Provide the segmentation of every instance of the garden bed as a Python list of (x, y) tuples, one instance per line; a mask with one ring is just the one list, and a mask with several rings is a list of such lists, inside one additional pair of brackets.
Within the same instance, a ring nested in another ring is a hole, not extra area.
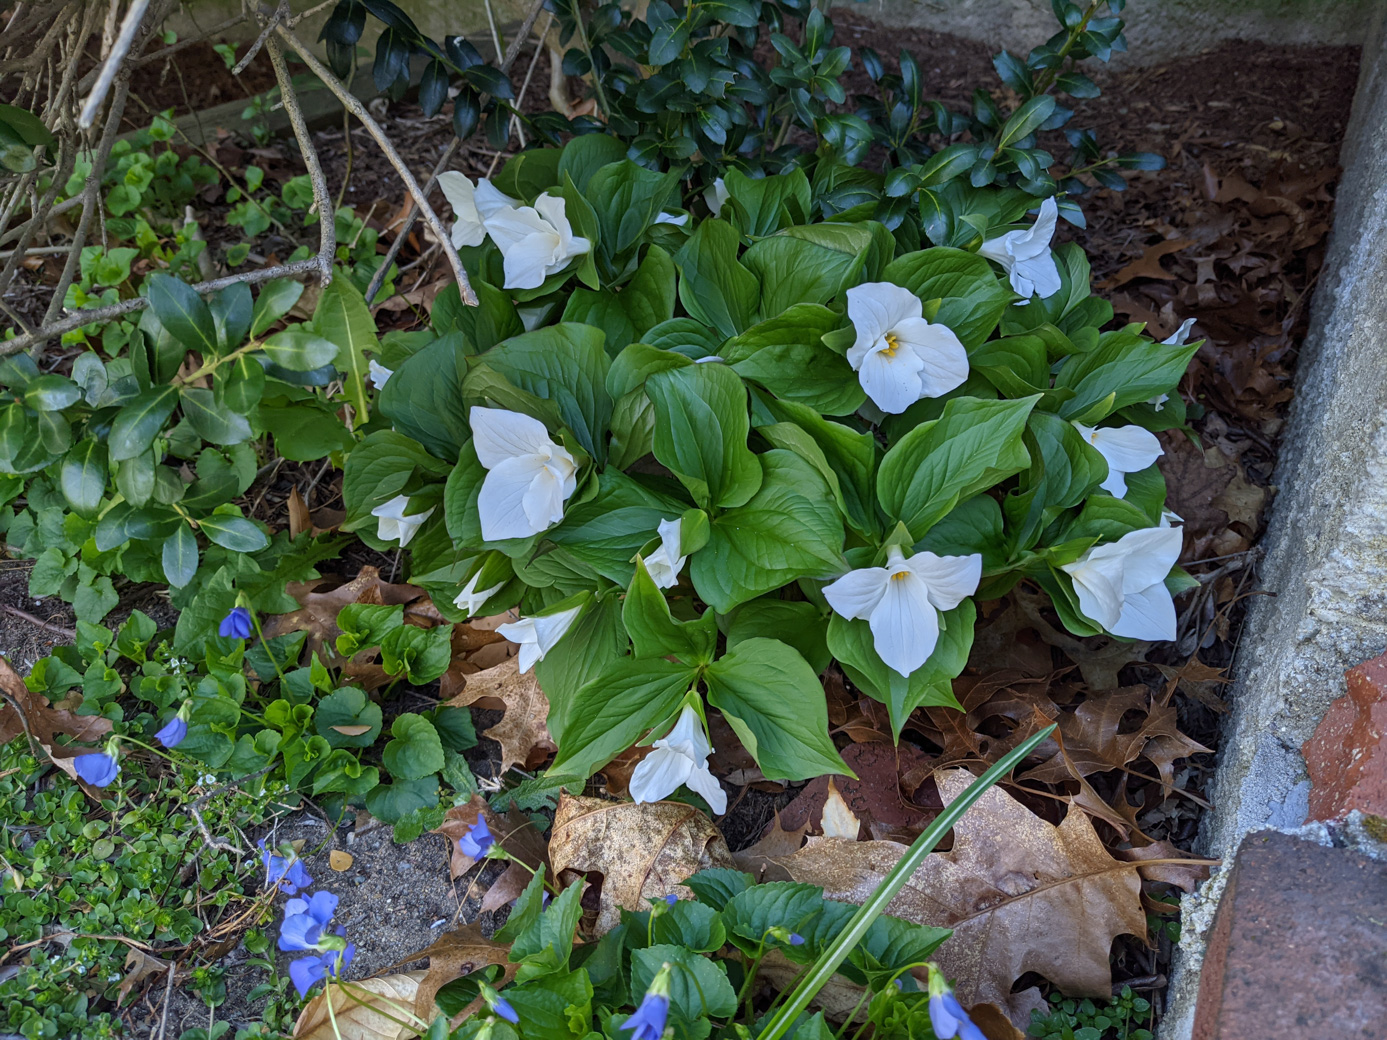
[[(941, 807), (932, 768), (991, 762), (1041, 725), (1067, 718), (1067, 752), (1005, 790), (1039, 819), (1055, 824), (1075, 806), (1090, 814), (1106, 846), (1165, 849), (1174, 859), (1191, 849), (1218, 742), (1228, 673), (1247, 597), (1260, 593), (1254, 568), (1296, 355), (1331, 219), (1337, 153), (1356, 76), (1356, 51), (1230, 43), (1193, 58), (1098, 77), (1105, 93), (1087, 112), (1105, 145), (1163, 153), (1167, 169), (1133, 175), (1124, 194), (1101, 191), (1082, 200), (1090, 226), (1071, 233), (1093, 260), (1095, 277), (1122, 320), (1143, 321), (1161, 339), (1190, 317), (1206, 341), (1182, 387), (1200, 442), (1162, 434), (1170, 507), (1185, 519), (1185, 565), (1203, 584), (1182, 600), (1178, 641), (1154, 647), (1067, 636), (1042, 600), (1023, 589), (1006, 599), (981, 603), (973, 658), (956, 688), (969, 713), (962, 725), (948, 711), (930, 710), (908, 725), (900, 751), (892, 750), (885, 711), (832, 670), (828, 676), (830, 724), (861, 781), (835, 785), (869, 838), (910, 841)], [(448, 841), (429, 833), (395, 846), (384, 828), (336, 832), (307, 817), (285, 824), (279, 837), (304, 838), (311, 873), (333, 878), (327, 850), (352, 851), (358, 862), (341, 873), (339, 916), (360, 947), (355, 974), (376, 971), (433, 941), (441, 919), (468, 921), (476, 914), (476, 891), (448, 878)], [(717, 822), (731, 849), (748, 869), (772, 869), (799, 847), (800, 833), (819, 834), (830, 784), (765, 781), (749, 757), (725, 753), (712, 761), (730, 793), (728, 814)], [(929, 92), (959, 103), (991, 64), (987, 48), (918, 30), (882, 30), (845, 14), (840, 30), (888, 55), (904, 44), (923, 58)], [(331, 527), (343, 510), (341, 474), (317, 462), (267, 467), (241, 501), (248, 514), (275, 528), (287, 526), (295, 492), (318, 526)], [(366, 224), (388, 237), (403, 200), (398, 178), (360, 133), (355, 133), (347, 199)], [(416, 228), (395, 296), (376, 313), (383, 329), (418, 326), (449, 277), (440, 253), (411, 268), (428, 241)], [(1113, 946), (1114, 992), (1125, 986), (1161, 1006), (1173, 930), (1160, 926), (1154, 948), (1126, 935)], [(404, 157), (424, 176), (451, 137), (448, 123), (400, 102), (389, 113), (397, 124), (413, 128)], [(127, 1012), (136, 1033), (195, 1026), (207, 1016), (199, 997), (181, 993)], [(0, 600), (63, 630), (74, 624), (65, 604), (24, 597), (27, 568), (10, 561), (0, 573)], [(0, 614), (0, 647), (20, 666), (63, 639), (20, 616)], [(229, 999), (215, 1015), (240, 1027), (259, 1013), (246, 996), (264, 975), (235, 951), (227, 956)], [(370, 565), (391, 579), (396, 557), (358, 548), (330, 567), (345, 582)], [(341, 129), (325, 129), (316, 135), (334, 194), (348, 165)], [(280, 141), (255, 153), (270, 181), (300, 172), (292, 148)], [(171, 620), (150, 586), (127, 588), (108, 625), (136, 606), (162, 621)], [(484, 737), (467, 758), (482, 781), (501, 774), (502, 747)], [(495, 153), (465, 145), (455, 166), (474, 178), (492, 170)], [(625, 795), (630, 773), (617, 768), (596, 779), (590, 793)], [(1035, 1005), (1033, 972), (1015, 984), (1016, 1008)], [(433, 690), (413, 690), (387, 713), (427, 704)], [(231, 168), (245, 162), (240, 146), (226, 140), (216, 153)], [(1197, 875), (1192, 866), (1170, 873), (1171, 892)], [(479, 731), (501, 718), (477, 712)], [(534, 78), (548, 82), (543, 55)]]

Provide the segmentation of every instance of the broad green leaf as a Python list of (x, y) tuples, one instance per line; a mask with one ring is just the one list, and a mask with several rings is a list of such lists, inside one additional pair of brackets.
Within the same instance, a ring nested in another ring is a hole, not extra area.
[(212, 390), (186, 386), (182, 391), (181, 402), (184, 415), (197, 433), (202, 439), (216, 445), (233, 445), (249, 440), (254, 434), (245, 416), (227, 408), (218, 403)]
[(697, 668), (661, 658), (645, 660), (620, 658), (577, 692), (565, 714), (566, 721), (554, 764), (550, 768), (555, 773), (587, 776), (597, 771), (619, 753), (634, 744), (655, 727), (670, 720), (697, 678)]
[(680, 946), (668, 945), (655, 945), (631, 952), (632, 990), (634, 994), (643, 994), (665, 962), (678, 966), (671, 974), (670, 989), (670, 1013), (688, 1023), (704, 1022), (712, 1018), (728, 1018), (737, 1011), (737, 994), (729, 981), (722, 961), (712, 959)]
[(869, 624), (866, 620), (848, 620), (836, 614), (831, 617), (828, 630), (828, 646), (853, 683), (873, 698), (887, 705), (895, 739), (899, 740), (901, 730), (914, 709), (921, 706), (960, 707), (952, 691), (952, 680), (962, 672), (972, 646), (976, 616), (973, 601), (965, 600), (957, 607), (940, 615), (941, 629), (936, 647), (924, 664), (908, 677), (902, 676), (883, 662), (876, 650)]
[(821, 304), (801, 303), (788, 307), (776, 317), (758, 323), (721, 346), (717, 352), (741, 377), (760, 384), (779, 398), (798, 402), (828, 415), (844, 415), (854, 412), (866, 399), (856, 375), (844, 357), (824, 344), (823, 336), (840, 325), (841, 317)]
[(177, 387), (167, 385), (151, 388), (142, 392), (134, 400), (122, 407), (113, 420), (108, 438), (108, 445), (111, 461), (120, 461), (136, 457), (147, 451), (173, 412), (178, 400)]
[(882, 459), (877, 479), (878, 502), (890, 518), (904, 523), (917, 540), (962, 499), (993, 485), (1027, 467), (1031, 460), (1022, 440), (1027, 418), (1039, 395), (1015, 401), (960, 398), (949, 401), (938, 420), (922, 423), (903, 437)]
[(198, 293), (185, 283), (166, 274), (153, 273), (146, 280), (150, 307), (164, 329), (183, 347), (200, 352), (208, 359), (218, 354), (218, 341), (215, 324), (210, 310)]
[(280, 331), (264, 341), (262, 347), (272, 363), (290, 372), (309, 372), (333, 363), (339, 351), (337, 344), (301, 327)]
[(265, 388), (266, 378), (263, 365), (253, 357), (243, 355), (218, 369), (215, 375), (220, 402), (232, 411), (242, 415), (250, 413), (260, 401)]
[(584, 194), (592, 202), (599, 230), (599, 249), (604, 259), (618, 269), (660, 213), (670, 205), (678, 205), (678, 174), (673, 172), (662, 174), (646, 169), (622, 157), (624, 161), (612, 163), (595, 172)]
[(564, 424), (573, 432), (582, 448), (600, 464), (605, 461), (607, 432), (613, 403), (606, 390), (606, 379), (610, 362), (603, 348), (603, 334), (599, 329), (567, 322), (518, 335), (498, 345), (480, 357), (481, 364), (499, 373), (520, 390), (555, 404)]
[(397, 675), (403, 673), (413, 685), (422, 686), (441, 677), (447, 669), (451, 659), (451, 625), (442, 625), (427, 629), (411, 625), (401, 625), (381, 642), (381, 663), (388, 674)]
[(764, 475), (758, 492), (744, 505), (712, 518), (708, 544), (690, 558), (690, 577), (701, 598), (720, 613), (727, 613), (739, 604), (804, 577), (826, 578), (842, 572), (843, 526), (829, 487), (811, 465), (788, 450), (774, 449), (756, 457)]
[(358, 422), (365, 423), (369, 418), (366, 388), (368, 369), (367, 351), (377, 354), (380, 348), (374, 320), (362, 294), (345, 274), (340, 271), (322, 291), (315, 308), (312, 323), (314, 331), (337, 346), (336, 357), (329, 359), (343, 375), (345, 389), (358, 414)]
[(1031, 466), (1022, 473), (1019, 484), (1004, 500), (1005, 510), (1012, 527), (1013, 544), (1021, 550), (1034, 546), (1042, 531), (1059, 513), (1080, 503), (1094, 486), (1107, 477), (1106, 464), (1100, 455), (1089, 446), (1071, 423), (1049, 412), (1033, 411), (1028, 419), (1025, 441), (1031, 456)]
[(348, 530), (367, 521), (374, 531), (375, 518), (370, 515), (371, 510), (401, 493), (417, 468), (438, 479), (447, 475), (451, 468), (433, 457), (412, 439), (391, 431), (380, 431), (367, 437), (354, 448), (348, 458), (344, 471), (344, 495), (348, 508)]
[[(902, 256), (886, 266), (882, 276), (884, 280), (905, 287), (925, 301), (925, 317), (931, 322), (944, 324), (954, 331), (966, 348), (973, 349), (985, 341), (1008, 308), (1013, 298), (1010, 290), (999, 281), (987, 260), (973, 253), (951, 248), (932, 248)], [(937, 308), (932, 310), (930, 303), (939, 300)]]
[(725, 340), (743, 331), (751, 325), (758, 308), (760, 289), (756, 276), (738, 261), (739, 236), (730, 223), (711, 218), (699, 224), (693, 235), (675, 258), (680, 271), (679, 299), (692, 318), (716, 329)]
[(815, 672), (798, 652), (778, 640), (757, 637), (745, 640), (709, 666), (704, 673), (709, 703), (720, 710), (768, 779), (807, 779), (829, 773), (854, 776), (839, 755), (829, 735), (823, 688)]
[(478, 354), (490, 349), (498, 343), (524, 332), (524, 327), (509, 293), (479, 279), (474, 279), (472, 285), (479, 301), (478, 307), (470, 307), (463, 304), (456, 284), (450, 284), (439, 293), (430, 316), (435, 331), (442, 337), (454, 332), (462, 333), (467, 354)]
[(199, 560), (196, 537), (188, 526), (181, 524), (164, 541), (162, 551), (162, 562), (165, 575), (170, 585), (176, 588), (183, 588), (191, 581), (197, 570)]
[(697, 621), (679, 621), (672, 618), (664, 594), (654, 583), (644, 565), (640, 563), (635, 568), (634, 576), (623, 607), (623, 622), (632, 639), (635, 658), (673, 656), (688, 664), (705, 664), (712, 660), (717, 640), (717, 630), (713, 611), (707, 611)]
[(438, 800), (438, 786), (436, 778), (431, 774), (416, 779), (400, 780), (387, 784), (379, 784), (366, 794), (366, 806), (371, 815), (389, 824), (394, 824), (409, 813), (436, 805)]
[(254, 309), (250, 287), (244, 283), (234, 283), (213, 296), (209, 304), (217, 335), (220, 353), (225, 353), (235, 349), (241, 345), (248, 333), (254, 318)]
[(199, 520), (199, 526), (203, 533), (214, 543), (234, 552), (246, 553), (259, 551), (269, 544), (268, 536), (252, 521), (238, 515), (214, 515)]
[(289, 313), (302, 295), (304, 288), (302, 283), (288, 279), (279, 279), (266, 283), (260, 290), (254, 304), (251, 327), (249, 331), (251, 336), (257, 337), (264, 333), (269, 327)]
[(732, 942), (746, 953), (756, 955), (764, 945), (775, 945), (777, 940), (768, 936), (770, 928), (783, 928), (796, 933), (808, 933), (814, 920), (822, 914), (825, 907), (824, 891), (816, 885), (786, 881), (768, 881), (750, 887), (732, 896), (722, 909), (722, 917)]
[(60, 484), (64, 497), (75, 512), (84, 517), (93, 518), (100, 507), (107, 483), (107, 445), (88, 439), (78, 443), (63, 460), (60, 472)]
[(573, 290), (563, 313), (563, 321), (590, 325), (602, 329), (606, 335), (605, 350), (613, 357), (626, 346), (640, 340), (651, 328), (672, 318), (676, 296), (675, 267), (668, 254), (658, 246), (651, 245), (632, 279), (619, 288), (608, 287), (597, 291), (581, 288)]
[(1056, 388), (1070, 388), (1075, 395), (1060, 406), (1060, 416), (1092, 425), (1121, 408), (1141, 402), (1160, 394), (1172, 392), (1184, 374), (1200, 342), (1181, 347), (1153, 342), (1138, 333), (1121, 330), (1101, 334), (1096, 350), (1072, 356), (1060, 368), (1055, 379)]
[(441, 741), (434, 726), (419, 714), (406, 713), (396, 717), (391, 728), (392, 740), (387, 743), (382, 754), (382, 763), (394, 779), (416, 780), (437, 772), (444, 767), (444, 759)]
[(863, 225), (826, 223), (788, 228), (754, 243), (743, 256), (742, 262), (760, 281), (762, 286), (760, 312), (765, 318), (774, 318), (795, 304), (825, 304), (859, 279), (872, 241), (872, 233)]
[(46, 374), (37, 377), (28, 383), (23, 394), (25, 405), (39, 412), (60, 411), (77, 402), (82, 397), (82, 389), (72, 380), (58, 374)]
[(764, 237), (791, 226), (805, 224), (812, 214), (812, 189), (804, 171), (796, 168), (784, 174), (755, 178), (750, 177), (735, 169), (729, 168), (724, 175), (724, 185), (729, 197), (727, 216), (735, 222), (743, 233), (753, 239)]
[(746, 390), (739, 377), (724, 365), (715, 362), (666, 370), (652, 375), (646, 380), (646, 391), (656, 411), (654, 455), (678, 477), (700, 506), (729, 508), (742, 505), (750, 499), (762, 482), (756, 460), (746, 444), (750, 426)]
[(462, 367), (465, 354), (462, 334), (452, 332), (432, 342), (411, 356), (396, 368), (379, 395), (380, 409), (396, 431), (417, 441), (440, 459), (455, 460), (461, 448), (472, 436), (462, 392)]
[(744, 604), (733, 612), (726, 627), (726, 647), (729, 652), (742, 642), (754, 638), (773, 638), (785, 643), (800, 653), (818, 675), (832, 662), (826, 643), (827, 619), (819, 607), (813, 603), (801, 600), (795, 601), (761, 597)]

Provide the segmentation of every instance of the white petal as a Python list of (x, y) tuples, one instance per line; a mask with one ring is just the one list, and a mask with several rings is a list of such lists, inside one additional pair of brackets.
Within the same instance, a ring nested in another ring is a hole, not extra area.
[(583, 609), (583, 604), (555, 613), (537, 616), (533, 620), (541, 659), (558, 643), (569, 630)]
[(823, 588), (823, 594), (832, 609), (841, 616), (849, 620), (868, 618), (884, 596), (890, 572), (880, 566), (853, 570)]
[(386, 368), (373, 359), (368, 362), (368, 375), (373, 385), (378, 389), (384, 388), (389, 378), (394, 374), (392, 370)]
[(688, 557), (681, 553), (681, 519), (663, 520), (658, 524), (658, 531), (662, 544), (644, 560), (647, 571), (657, 587), (665, 589), (674, 587), (678, 582), (678, 576)]
[(1166, 345), (1183, 346), (1187, 341), (1189, 333), (1196, 320), (1195, 318), (1189, 318), (1184, 320), (1177, 330), (1169, 337), (1161, 342)]
[(727, 796), (717, 780), (705, 765), (692, 770), (685, 783), (690, 790), (704, 798), (715, 815), (724, 815), (727, 807)]
[(887, 333), (905, 319), (922, 317), (923, 308), (921, 300), (908, 290), (892, 283), (875, 282), (862, 284), (848, 289), (846, 294), (848, 316), (857, 333), (855, 349), (865, 350), (873, 346)]
[(1011, 232), (987, 240), (980, 246), (978, 251), (980, 255), (999, 264), (1009, 272), (1015, 262), (1011, 251), (1008, 247), (1010, 236), (1020, 234), (1019, 232)]
[(1106, 491), (1115, 498), (1125, 498), (1127, 488), (1124, 472), (1110, 466), (1108, 475), (1099, 485), (1102, 490)]
[(1126, 426), (1101, 428), (1091, 431), (1086, 438), (1103, 456), (1110, 468), (1125, 473), (1134, 473), (1145, 469), (1152, 465), (1164, 453), (1159, 440), (1154, 434), (1142, 427), (1134, 424)]
[(405, 515), (409, 502), (408, 496), (398, 495), (372, 510), (371, 515), (385, 519), (398, 520)]
[(497, 211), (485, 220), (486, 229), (503, 254), (523, 240), (537, 234), (551, 236), (557, 241), (557, 232), (550, 223), (541, 216), (535, 208), (528, 206), (518, 206)]
[(559, 447), (550, 437), (543, 423), (523, 413), (502, 409), (473, 406), (469, 413), (469, 422), (473, 435), (474, 448), (481, 464), (489, 469), (508, 459), (528, 455), (540, 456), (541, 460), (552, 456)]
[(1122, 586), (1124, 593), (1140, 591), (1163, 582), (1178, 560), (1183, 544), (1183, 531), (1168, 526), (1142, 529), (1125, 534), (1116, 544), (1124, 553)]
[(474, 203), (479, 216), (483, 221), (507, 209), (514, 209), (519, 205), (519, 201), (506, 195), (496, 188), (488, 178), (481, 178), (477, 181), (473, 196)]
[(661, 540), (661, 547), (670, 558), (679, 558), (681, 554), (682, 530), (682, 517), (671, 520), (661, 520), (657, 526), (657, 532)]
[(905, 561), (905, 565), (925, 583), (930, 602), (941, 611), (950, 610), (956, 607), (965, 599), (975, 593), (980, 582), (982, 565), (982, 554), (974, 554), (966, 556), (940, 556), (924, 550)]
[(669, 748), (657, 748), (639, 762), (633, 772), (629, 785), (630, 794), (636, 803), (657, 802), (669, 796), (690, 777), (694, 768), (693, 760), (679, 751)]
[(1043, 299), (1053, 296), (1062, 289), (1062, 281), (1052, 253), (1048, 249), (1036, 256), (1018, 259), (1010, 274), (1014, 286), (1019, 276), (1031, 285), (1031, 291)]
[(657, 216), (654, 222), (655, 225), (666, 224), (682, 227), (686, 225), (690, 218), (690, 214), (684, 213), (678, 215), (671, 213), (662, 211)]
[(1054, 198), (1050, 196), (1041, 203), (1036, 220), (1032, 227), (1009, 241), (1013, 255), (1019, 260), (1023, 260), (1035, 257), (1047, 252), (1057, 224), (1058, 208)]
[(921, 361), (920, 381), (924, 397), (939, 397), (960, 386), (968, 378), (969, 362), (966, 350), (955, 333), (945, 325), (931, 323), (921, 318), (902, 320), (893, 331), (899, 336), (902, 347), (909, 347)]
[(869, 351), (863, 358), (858, 372), (860, 384), (873, 403), (884, 412), (898, 415), (920, 399), (924, 393), (921, 378), (924, 362), (914, 351), (901, 345), (888, 355), (888, 348)]
[(485, 239), (486, 231), (476, 205), (474, 184), (466, 177), (455, 171), (445, 171), (438, 176), (438, 183), (453, 210), (456, 221), (451, 231), (451, 240), (455, 248), (480, 245)]
[(696, 710), (685, 704), (675, 725), (665, 737), (653, 742), (655, 748), (684, 746), (695, 763), (699, 765), (705, 762), (712, 749), (703, 729), (703, 724)]
[[(535, 532), (544, 530), (562, 520), (564, 498), (562, 480), (557, 477), (549, 466), (542, 465), (534, 473), (523, 499), (523, 506), (526, 516)], [(520, 459), (513, 463), (504, 463), (492, 472), (498, 473), (507, 466), (514, 465), (524, 465)]]
[(552, 196), (545, 192), (539, 195), (534, 204), (536, 210), (554, 229), (563, 238), (568, 238), (572, 236), (572, 227), (566, 215), (566, 201), (562, 197)]
[(383, 516), (378, 520), (377, 537), (383, 541), (394, 541), (398, 539), (400, 532), (400, 525), (397, 519)]
[(504, 582), (495, 585), (487, 589), (479, 591), (475, 588), (483, 571), (479, 569), (454, 599), (454, 605), (469, 615), (473, 615), (493, 596), (503, 587)]
[(436, 507), (431, 507), (424, 512), (404, 517), (398, 521), (399, 529), (398, 540), (401, 548), (406, 547), (423, 524), (434, 512)]
[(723, 205), (730, 196), (722, 177), (715, 179), (711, 187), (705, 190), (704, 199), (714, 217), (719, 217)]
[(503, 251), (504, 289), (533, 289), (541, 286), (557, 259), (561, 256), (559, 236), (555, 233), (537, 233), (521, 240)]
[(1163, 584), (1155, 584), (1140, 592), (1125, 594), (1118, 622), (1107, 629), (1113, 634), (1127, 638), (1152, 641), (1161, 640), (1175, 640), (1177, 633), (1176, 614), (1172, 597)]
[(482, 537), (486, 542), (514, 538), (528, 538), (545, 528), (532, 522), (525, 508), (526, 499), (532, 483), (543, 467), (537, 456), (530, 455), (504, 460), (488, 472), (478, 495), (478, 511)]
[(1122, 567), (1120, 558), (1109, 560), (1082, 559), (1060, 568), (1071, 575), (1082, 615), (1110, 632), (1120, 616), (1123, 599), (1121, 588)]
[(1035, 286), (1019, 263), (1013, 265), (1009, 271), (1009, 280), (1013, 290), (1019, 295), (1028, 299), (1034, 294)]
[(883, 597), (869, 617), (869, 623), (873, 636), (875, 649), (885, 664), (903, 676), (908, 676), (925, 663), (937, 644), (939, 629), (939, 614), (929, 600), (925, 584), (907, 568), (888, 582)]

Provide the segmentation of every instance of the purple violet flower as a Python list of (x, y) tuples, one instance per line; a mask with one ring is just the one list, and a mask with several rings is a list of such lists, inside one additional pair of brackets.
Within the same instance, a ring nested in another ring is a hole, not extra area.
[(929, 1000), (929, 1012), (932, 1026), (936, 1036), (942, 1040), (952, 1040), (956, 1036), (961, 1040), (986, 1040), (985, 1035), (971, 1020), (966, 1012), (951, 991), (945, 991), (931, 996)]
[(262, 862), (267, 874), (266, 885), (277, 884), (286, 894), (295, 895), (302, 889), (308, 888), (312, 883), (312, 878), (307, 873), (301, 860), (296, 858), (290, 860), (272, 853), (266, 848), (265, 839), (261, 838), (257, 844), (262, 853)]
[(479, 818), (458, 841), (458, 847), (462, 853), (476, 860), (484, 858), (495, 843), (495, 839), (483, 818)]
[(166, 748), (171, 749), (177, 746), (186, 737), (188, 729), (187, 723), (180, 717), (176, 715), (159, 730), (154, 734), (154, 738)]
[(249, 639), (253, 630), (251, 615), (246, 607), (236, 606), (221, 620), (218, 631), (220, 636), (242, 639)]
[(660, 1040), (664, 1032), (670, 1003), (668, 995), (647, 992), (638, 1008), (620, 1028), (632, 1032), (631, 1040)]
[(278, 943), (279, 949), (287, 951), (315, 950), (320, 938), (335, 912), (340, 898), (331, 893), (320, 891), (307, 900), (300, 898), (291, 899), (286, 903)]

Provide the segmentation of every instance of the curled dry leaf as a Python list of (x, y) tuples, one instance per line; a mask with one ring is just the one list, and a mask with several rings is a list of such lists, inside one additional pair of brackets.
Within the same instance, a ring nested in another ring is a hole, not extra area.
[(692, 806), (671, 802), (648, 804), (619, 803), (562, 795), (555, 817), (549, 848), (556, 879), (566, 871), (603, 875), (596, 932), (602, 935), (620, 923), (620, 908), (636, 911), (649, 907), (650, 901), (670, 893), (693, 897), (681, 884), (692, 874), (710, 867), (733, 867), (733, 859), (722, 836), (708, 818)]
[(5, 742), (26, 731), (47, 753), (52, 764), (76, 781), (90, 796), (99, 797), (99, 790), (90, 786), (76, 773), (74, 759), (95, 750), (87, 746), (59, 744), (56, 738), (60, 734), (75, 741), (90, 743), (101, 740), (111, 731), (112, 721), (101, 716), (80, 716), (66, 710), (53, 708), (45, 697), (28, 690), (23, 680), (4, 659), (0, 657), (0, 689), (9, 696), (0, 700), (0, 742)]
[(434, 1000), (439, 990), (449, 982), (491, 965), (506, 965), (506, 977), (496, 985), (502, 985), (513, 976), (518, 966), (508, 965), (510, 945), (496, 943), (482, 935), (480, 921), (475, 922), (442, 934), (429, 946), (403, 958), (390, 967), (395, 967), (425, 958), (429, 960), (429, 969), (418, 982), (413, 1004), (415, 1014), (427, 1022), (432, 1020)]
[[(420, 1031), (398, 1023), (409, 1020), (400, 1011), (414, 1008), (417, 991), (427, 972), (415, 971), (376, 978), (324, 986), (303, 1008), (295, 1024), (293, 1040), (406, 1040)], [(428, 1023), (437, 1012), (431, 1008), (429, 1014), (420, 1016)], [(331, 1017), (327, 1006), (330, 999), (332, 1010)]]
[[(1070, 810), (1058, 828), (1042, 819), (995, 786), (983, 795), (955, 827), (953, 850), (929, 856), (889, 906), (888, 913), (919, 923), (955, 930), (935, 958), (947, 976), (956, 980), (964, 1004), (991, 1003), (1003, 1008), (1017, 1025), (1026, 1025), (1031, 998), (1012, 994), (1012, 984), (1025, 972), (1037, 971), (1070, 995), (1107, 996), (1111, 991), (1109, 954), (1113, 938), (1123, 933), (1145, 937), (1146, 923), (1140, 900), (1140, 877), (1136, 865), (1115, 860), (1105, 849), (1086, 813)], [(852, 842), (812, 837), (803, 849), (776, 862), (786, 879), (823, 886), (827, 897), (862, 904), (908, 847), (894, 842)], [(941, 770), (935, 778), (945, 804), (952, 802), (974, 778), (967, 770)]]
[(494, 667), (468, 676), (461, 692), (447, 702), (447, 706), (475, 706), (505, 711), (502, 720), (481, 734), (500, 744), (502, 752), (500, 770), (504, 772), (514, 765), (525, 765), (533, 754), (546, 755), (557, 749), (547, 729), (549, 704), (532, 670), (523, 674), (519, 673), (518, 658), (512, 657)]
[(1193, 892), (1198, 883), (1208, 878), (1212, 867), (1219, 865), (1220, 860), (1192, 857), (1168, 841), (1161, 840), (1142, 847), (1118, 851), (1117, 856), (1124, 860), (1135, 863), (1143, 879), (1173, 885), (1187, 892)]
[(859, 837), (861, 822), (848, 805), (834, 783), (833, 778), (829, 778), (827, 795), (821, 817), (821, 828), (825, 837), (856, 841)]
[(783, 857), (791, 855), (802, 847), (809, 826), (807, 822), (792, 830), (784, 828), (783, 813), (776, 813), (770, 826), (754, 845), (732, 854), (738, 869), (751, 874), (759, 880), (763, 880), (768, 868), (773, 868), (776, 861)]
[(843, 809), (864, 826), (871, 838), (913, 839), (930, 818), (901, 791), (901, 776), (928, 763), (926, 756), (912, 744), (903, 741), (898, 747), (889, 741), (869, 741), (849, 745), (842, 750), (843, 759), (858, 776), (821, 777), (809, 782), (800, 793), (780, 814), (785, 829), (792, 830), (808, 826), (829, 835), (828, 824), (824, 821), (825, 807), (834, 791)]
[(117, 1004), (123, 1003), (135, 987), (142, 985), (150, 976), (167, 974), (174, 966), (173, 962), (164, 960), (135, 947), (131, 947), (128, 952), (124, 964), (126, 972), (120, 983)]

